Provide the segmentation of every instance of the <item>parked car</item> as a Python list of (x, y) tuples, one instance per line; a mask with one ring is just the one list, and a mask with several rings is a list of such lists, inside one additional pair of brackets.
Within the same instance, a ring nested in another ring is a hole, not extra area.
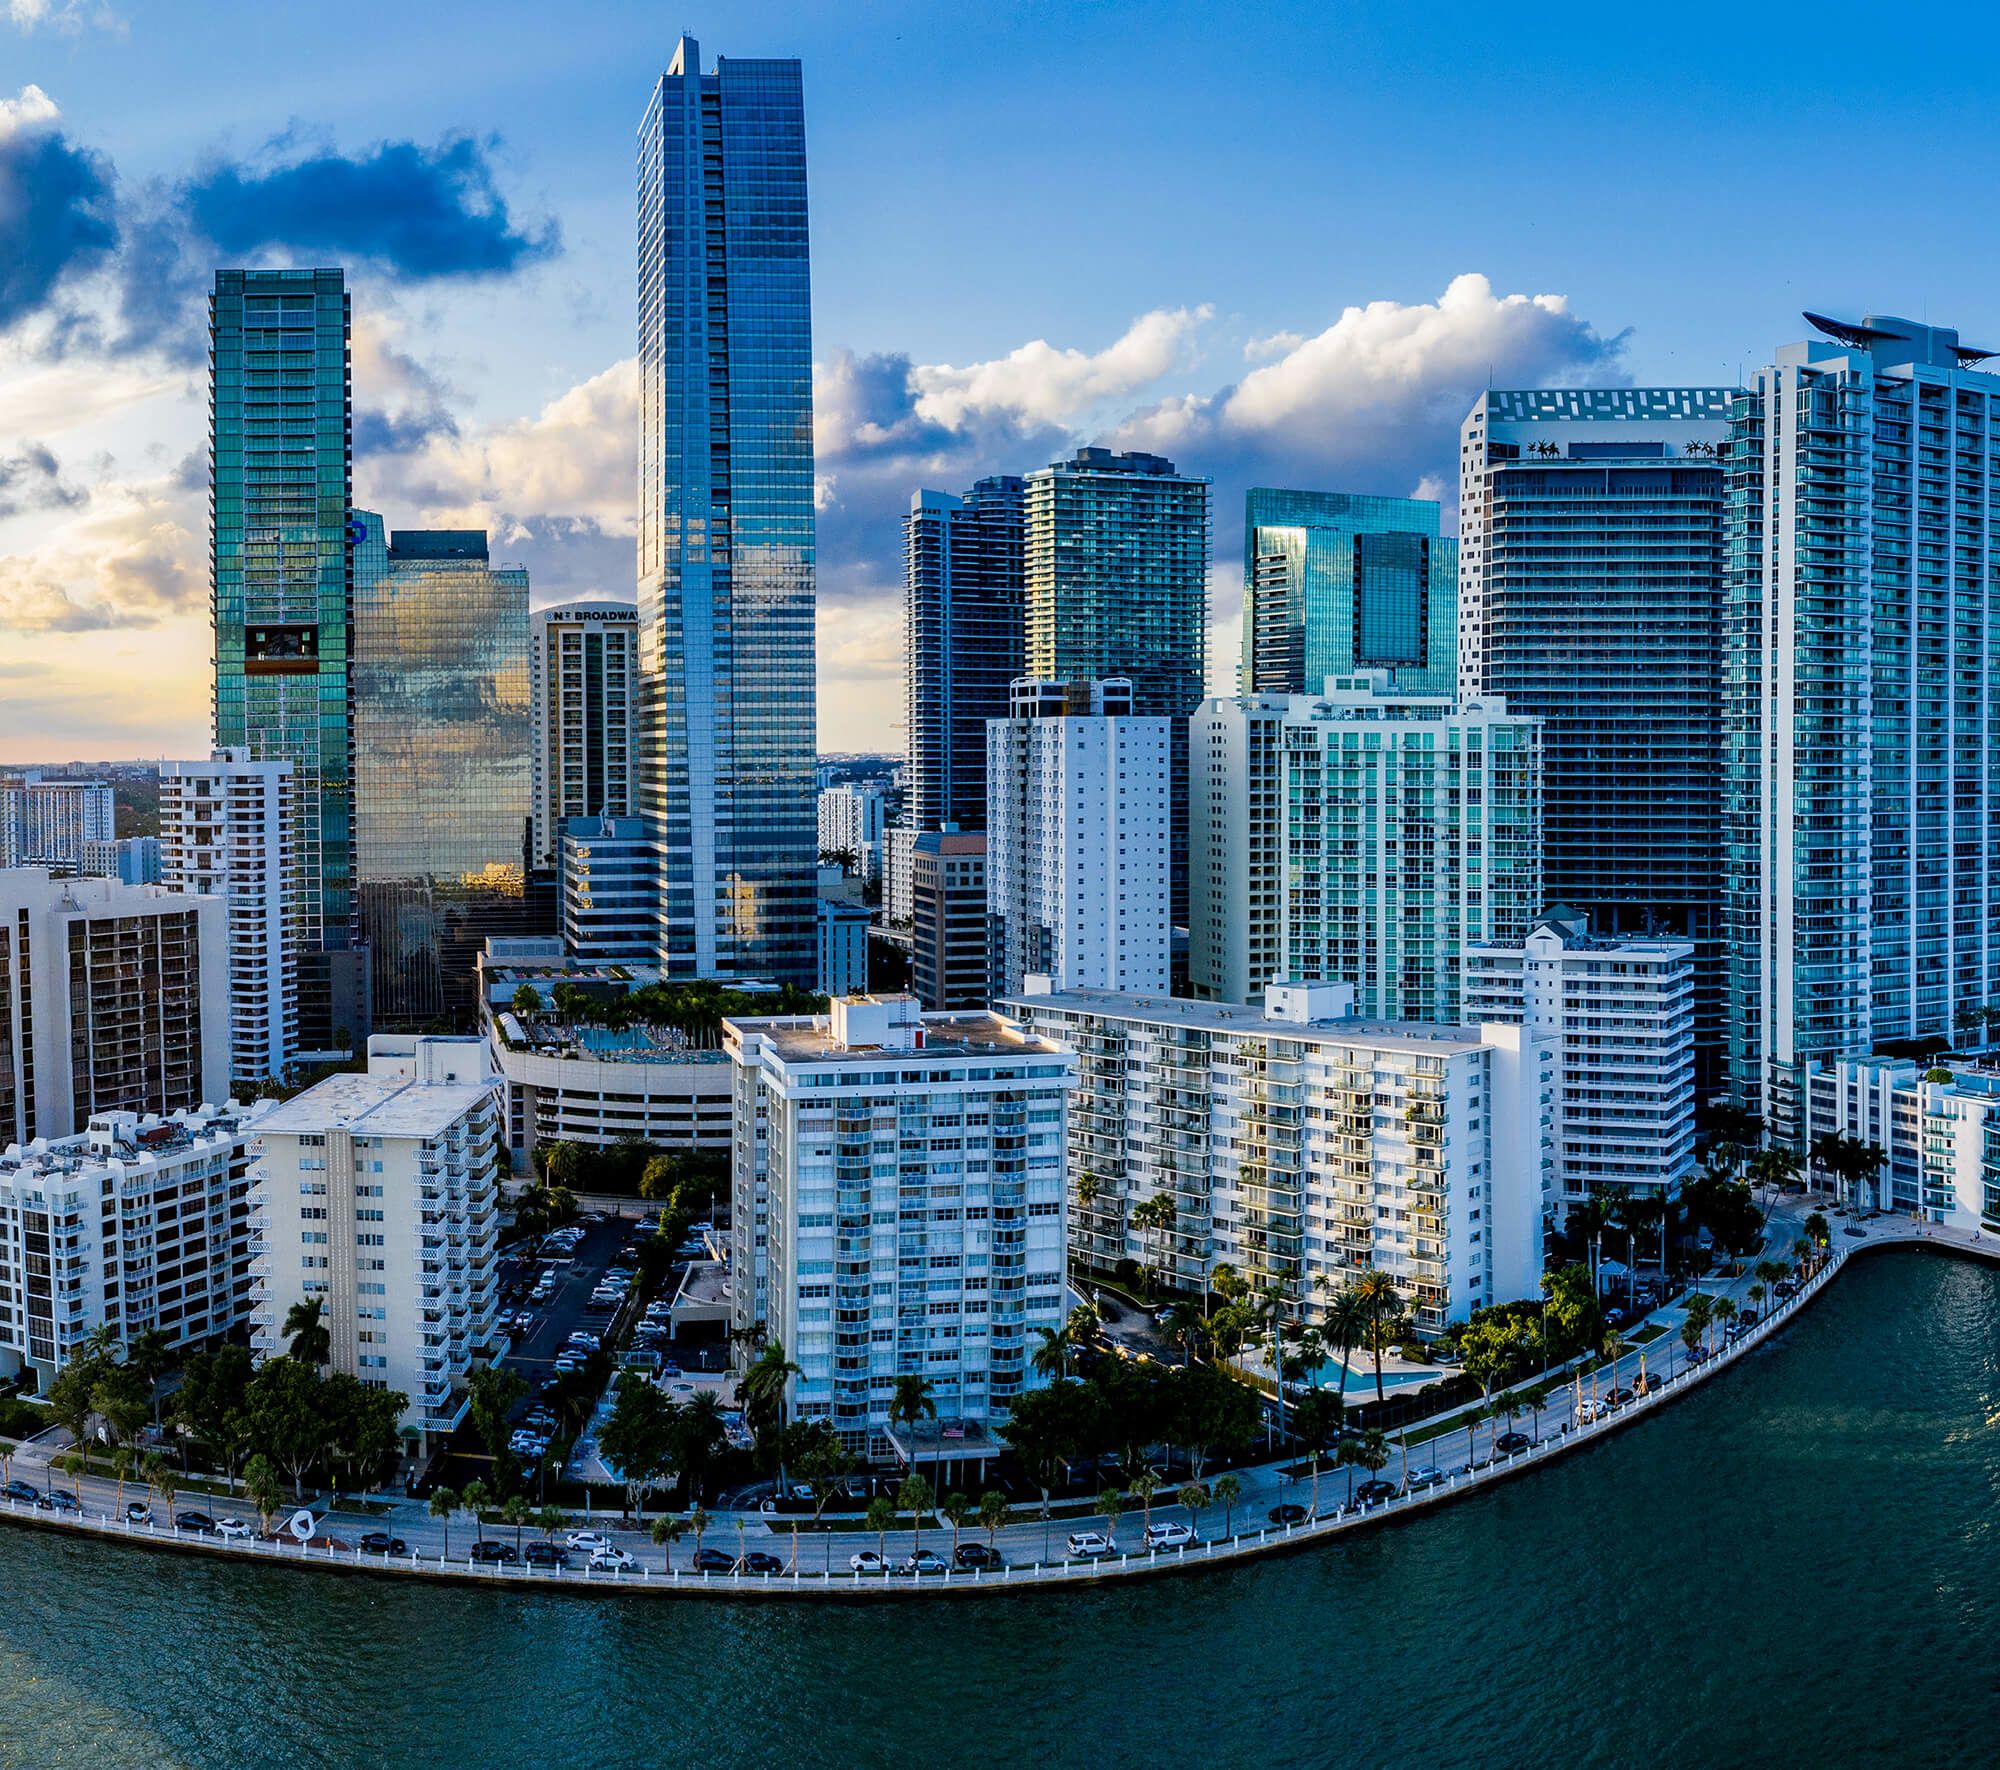
[(953, 1552), (954, 1563), (962, 1569), (975, 1570), (997, 1570), (1005, 1566), (1004, 1558), (994, 1549), (985, 1543), (973, 1542), (963, 1542)]
[(1608, 1411), (1603, 1402), (1591, 1396), (1580, 1401), (1575, 1406), (1575, 1418), (1580, 1425), (1594, 1423), (1604, 1418)]
[(1268, 1522), (1278, 1525), (1290, 1525), (1304, 1522), (1307, 1516), (1307, 1510), (1303, 1505), (1287, 1502), (1272, 1507), (1267, 1514)]
[(1372, 1479), (1358, 1486), (1355, 1493), (1356, 1502), (1363, 1505), (1377, 1504), (1396, 1498), (1397, 1489), (1393, 1483), (1379, 1479)]
[(562, 1541), (569, 1550), (592, 1552), (612, 1547), (610, 1539), (603, 1533), (589, 1529), (576, 1529), (565, 1534)]
[(1629, 1388), (1614, 1388), (1607, 1393), (1604, 1399), (1609, 1408), (1615, 1409), (1628, 1404), (1634, 1397), (1634, 1391)]
[(232, 1540), (247, 1540), (253, 1535), (252, 1527), (241, 1518), (230, 1517), (219, 1520), (215, 1526), (216, 1532), (220, 1537)]
[(757, 1575), (775, 1574), (783, 1571), (783, 1562), (778, 1556), (762, 1551), (749, 1551), (742, 1558), (740, 1564), (741, 1572)]
[(1425, 1491), (1442, 1483), (1445, 1479), (1444, 1472), (1436, 1466), (1424, 1464), (1407, 1471), (1404, 1484), (1407, 1491)]
[(215, 1520), (210, 1516), (200, 1511), (190, 1510), (174, 1514), (174, 1525), (177, 1530), (183, 1530), (198, 1534), (213, 1534), (216, 1528)]
[(1686, 1365), (1695, 1366), (1705, 1362), (1709, 1355), (1704, 1345), (1698, 1344), (1687, 1350), (1685, 1357)]
[(150, 1525), (154, 1519), (150, 1505), (137, 1501), (126, 1503), (123, 1516), (126, 1522), (136, 1525)]
[(475, 1542), (471, 1550), (470, 1559), (474, 1564), (499, 1565), (514, 1565), (518, 1559), (514, 1545), (502, 1541), (488, 1540)]
[(718, 1572), (725, 1573), (733, 1571), (735, 1564), (734, 1558), (724, 1551), (713, 1547), (704, 1547), (696, 1552), (692, 1561), (694, 1571), (705, 1574)]
[(539, 1541), (527, 1544), (522, 1557), (527, 1565), (538, 1567), (563, 1567), (568, 1565), (568, 1554), (562, 1546), (551, 1541)]
[(885, 1570), (887, 1563), (881, 1555), (875, 1551), (863, 1550), (851, 1555), (849, 1561), (850, 1571), (859, 1574), (879, 1574)]
[(1510, 1430), (1498, 1436), (1493, 1444), (1495, 1453), (1502, 1456), (1511, 1456), (1519, 1454), (1533, 1448), (1534, 1441), (1529, 1435), (1518, 1430)]
[(408, 1554), (408, 1547), (404, 1540), (381, 1531), (370, 1531), (359, 1538), (359, 1548), (364, 1553), (388, 1556), (402, 1556)]
[(1192, 1525), (1177, 1521), (1161, 1521), (1148, 1526), (1145, 1531), (1145, 1546), (1150, 1550), (1164, 1550), (1181, 1548), (1192, 1544), (1197, 1539)]
[(7, 1498), (34, 1504), (42, 1499), (41, 1491), (28, 1482), (18, 1479), (12, 1479), (7, 1482), (4, 1491)]
[(52, 1487), (48, 1491), (48, 1501), (51, 1508), (62, 1513), (80, 1513), (81, 1505), (75, 1494), (69, 1490)]
[(636, 1558), (627, 1550), (613, 1546), (608, 1546), (592, 1550), (588, 1560), (588, 1568), (595, 1570), (619, 1571), (637, 1566)]
[(1660, 1386), (1662, 1379), (1653, 1373), (1642, 1371), (1633, 1379), (1632, 1392), (1635, 1396), (1643, 1396), (1655, 1392)]
[(1070, 1557), (1082, 1559), (1101, 1558), (1118, 1553), (1115, 1539), (1103, 1533), (1093, 1530), (1085, 1530), (1069, 1534), (1067, 1541), (1067, 1550)]

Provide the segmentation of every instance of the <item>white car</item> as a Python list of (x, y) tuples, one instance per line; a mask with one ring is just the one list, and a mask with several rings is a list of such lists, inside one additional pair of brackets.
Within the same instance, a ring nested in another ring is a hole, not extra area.
[(850, 1570), (855, 1573), (879, 1574), (885, 1570), (887, 1564), (881, 1555), (873, 1551), (862, 1550), (850, 1556)]
[(1118, 1553), (1115, 1540), (1101, 1532), (1088, 1530), (1069, 1534), (1067, 1541), (1068, 1554), (1073, 1558), (1099, 1558)]
[(223, 1517), (216, 1522), (215, 1531), (218, 1537), (233, 1540), (243, 1540), (252, 1537), (253, 1531), (249, 1524), (240, 1518), (230, 1517)]
[(1446, 1478), (1442, 1470), (1433, 1465), (1423, 1464), (1408, 1470), (1405, 1483), (1407, 1489), (1414, 1492), (1428, 1489), (1442, 1483)]
[(599, 1551), (610, 1550), (613, 1546), (607, 1536), (600, 1532), (588, 1529), (570, 1531), (564, 1538), (565, 1546), (572, 1550), (590, 1551), (593, 1555)]
[(1194, 1528), (1187, 1523), (1174, 1521), (1164, 1521), (1147, 1526), (1145, 1533), (1146, 1546), (1153, 1550), (1178, 1548), (1192, 1544), (1196, 1539)]
[(1609, 1411), (1601, 1401), (1594, 1399), (1586, 1399), (1576, 1404), (1575, 1413), (1577, 1421), (1581, 1424), (1593, 1423), (1606, 1417)]
[(606, 1546), (593, 1549), (588, 1557), (588, 1568), (620, 1570), (637, 1566), (636, 1558), (629, 1552), (621, 1548)]

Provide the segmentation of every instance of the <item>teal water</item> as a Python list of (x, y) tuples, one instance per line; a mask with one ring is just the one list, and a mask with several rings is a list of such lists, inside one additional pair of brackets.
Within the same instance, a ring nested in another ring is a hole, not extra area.
[(801, 1606), (525, 1598), (201, 1563), (0, 1527), (0, 1765), (371, 1765), (1032, 1766), (1671, 1766), (1992, 1766), (2000, 1742), (2000, 1274), (1908, 1251), (1860, 1259), (1780, 1339), (1662, 1414), (1534, 1475), (1394, 1529), (1229, 1573), (1005, 1602)]

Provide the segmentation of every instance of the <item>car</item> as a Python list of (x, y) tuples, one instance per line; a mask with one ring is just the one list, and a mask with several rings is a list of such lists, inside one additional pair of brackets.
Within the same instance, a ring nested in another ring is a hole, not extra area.
[(883, 1556), (874, 1551), (862, 1550), (851, 1555), (849, 1561), (850, 1570), (857, 1574), (878, 1574), (884, 1572), (888, 1565)]
[(1177, 1521), (1163, 1521), (1145, 1527), (1145, 1546), (1150, 1550), (1180, 1549), (1191, 1544), (1197, 1539), (1192, 1525)]
[(1503, 1456), (1513, 1456), (1531, 1449), (1535, 1441), (1527, 1434), (1518, 1430), (1510, 1430), (1497, 1437), (1493, 1447), (1496, 1454)]
[(178, 1530), (183, 1530), (199, 1534), (213, 1534), (216, 1528), (215, 1520), (211, 1516), (199, 1511), (190, 1510), (174, 1514), (174, 1527)]
[(1740, 1329), (1747, 1330), (1757, 1325), (1761, 1319), (1759, 1311), (1752, 1307), (1745, 1307), (1740, 1309), (1736, 1318), (1736, 1324)]
[(1115, 1539), (1101, 1532), (1089, 1530), (1070, 1533), (1067, 1539), (1067, 1552), (1071, 1558), (1090, 1559), (1110, 1556), (1118, 1552)]
[(81, 1505), (75, 1494), (70, 1491), (56, 1488), (52, 1486), (48, 1493), (48, 1502), (51, 1509), (66, 1513), (81, 1513)]
[(28, 1482), (18, 1479), (12, 1479), (7, 1482), (4, 1489), (5, 1496), (11, 1500), (24, 1501), (31, 1504), (38, 1504), (43, 1497), (41, 1491)]
[(149, 1505), (138, 1501), (126, 1503), (123, 1515), (127, 1523), (137, 1525), (150, 1525), (153, 1521), (153, 1512)]
[(1005, 1566), (1004, 1558), (986, 1543), (966, 1542), (959, 1545), (953, 1552), (953, 1561), (960, 1568), (970, 1570), (997, 1570)]
[(1443, 1471), (1436, 1466), (1426, 1464), (1407, 1470), (1405, 1478), (1405, 1490), (1413, 1492), (1427, 1490), (1443, 1483), (1446, 1478)]
[(1301, 1504), (1286, 1502), (1272, 1507), (1267, 1514), (1268, 1522), (1278, 1525), (1290, 1525), (1304, 1522), (1307, 1517), (1307, 1509)]
[(497, 1565), (515, 1564), (518, 1559), (514, 1545), (500, 1541), (477, 1541), (472, 1547), (470, 1559), (474, 1564)]
[(223, 1538), (231, 1540), (247, 1540), (253, 1535), (252, 1527), (241, 1518), (230, 1517), (219, 1520), (216, 1525), (216, 1534)]
[(360, 1537), (358, 1546), (362, 1553), (401, 1556), (408, 1554), (408, 1547), (404, 1540), (382, 1531), (370, 1531)]
[(1607, 1393), (1604, 1399), (1607, 1405), (1614, 1409), (1627, 1405), (1634, 1397), (1634, 1391), (1629, 1388), (1614, 1388)]
[(571, 1550), (591, 1552), (612, 1547), (609, 1537), (600, 1532), (587, 1528), (568, 1531), (563, 1538), (564, 1545)]
[(693, 1571), (705, 1574), (717, 1572), (725, 1573), (732, 1572), (736, 1566), (735, 1559), (725, 1551), (710, 1547), (704, 1547), (695, 1553), (692, 1562)]
[(1618, 1306), (1613, 1306), (1604, 1310), (1602, 1319), (1606, 1326), (1615, 1327), (1623, 1326), (1627, 1318), (1625, 1309)]
[(588, 1560), (588, 1567), (595, 1570), (621, 1571), (637, 1565), (636, 1557), (623, 1548), (608, 1546), (592, 1550)]
[(579, 1372), (583, 1367), (583, 1361), (572, 1353), (566, 1353), (557, 1357), (552, 1367), (557, 1373), (565, 1375)]
[(1575, 1418), (1580, 1425), (1594, 1423), (1604, 1418), (1609, 1410), (1601, 1400), (1593, 1397), (1579, 1401), (1575, 1407)]
[(1800, 1288), (1799, 1281), (1788, 1278), (1776, 1282), (1773, 1294), (1780, 1301), (1788, 1300), (1797, 1295)]
[(527, 1565), (538, 1567), (564, 1567), (568, 1565), (567, 1551), (560, 1545), (550, 1541), (541, 1541), (527, 1544), (522, 1557)]
[(1709, 1355), (1705, 1347), (1699, 1344), (1687, 1350), (1685, 1357), (1686, 1365), (1695, 1366), (1705, 1362)]
[(783, 1562), (778, 1556), (762, 1551), (749, 1551), (740, 1559), (740, 1570), (746, 1573), (758, 1575), (775, 1574), (783, 1571)]
[(556, 1423), (556, 1418), (553, 1412), (547, 1408), (539, 1405), (530, 1409), (523, 1419), (524, 1426), (545, 1432), (553, 1429)]
[(1380, 1479), (1372, 1479), (1358, 1486), (1355, 1493), (1355, 1501), (1363, 1506), (1381, 1503), (1396, 1498), (1397, 1489), (1394, 1484)]

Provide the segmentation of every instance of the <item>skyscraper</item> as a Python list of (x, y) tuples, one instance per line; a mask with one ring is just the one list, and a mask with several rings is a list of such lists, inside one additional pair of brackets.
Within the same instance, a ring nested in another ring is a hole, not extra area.
[(1396, 688), (1413, 693), (1451, 693), (1456, 669), (1458, 542), (1440, 535), (1440, 509), (1435, 500), (1260, 488), (1248, 490), (1245, 509), (1245, 595), (1239, 680), (1244, 693), (1317, 693), (1329, 676), (1386, 668)]
[(542, 609), (532, 615), (531, 709), (533, 734), (534, 865), (552, 869), (559, 860), (563, 821), (573, 817), (629, 819), (637, 814), (636, 769), (637, 614), (633, 604), (614, 601), (580, 601)]
[(321, 1048), (366, 1032), (365, 981), (353, 949), (350, 628), (352, 620), (350, 304), (339, 269), (217, 270), (211, 300), (211, 608), (214, 633), (214, 740), (217, 750), (243, 748), (255, 759), (287, 757), (295, 767), (295, 864), (299, 870), (306, 920), (301, 976), (302, 1041)]
[(814, 501), (807, 191), (801, 75), (797, 60), (723, 60), (703, 75), (696, 41), (682, 37), (643, 117), (637, 144), (640, 430), (638, 566), (641, 808), (660, 848), (660, 964), (671, 977), (734, 975), (810, 984), (816, 968)]
[(442, 1018), (471, 1027), (476, 999), (476, 960), (487, 936), (553, 932), (554, 896), (530, 897), (527, 874), (531, 809), (528, 577), (524, 569), (492, 566), (484, 531), (398, 531), (385, 545), (380, 517), (359, 512), (364, 538), (357, 547), (353, 677), (357, 796), (355, 867), (362, 925), (370, 951), (375, 1025), (391, 1030), (419, 1030)]
[(1210, 482), (1179, 474), (1172, 462), (1159, 456), (1091, 447), (1026, 476), (1024, 553), (1026, 674), (1044, 680), (1071, 681), (1126, 677), (1133, 683), (1133, 714), (1172, 720), (1174, 745), (1172, 867), (1174, 920), (1186, 919), (1186, 722), (1203, 700), (1204, 689)]
[(928, 489), (914, 493), (905, 523), (908, 800), (904, 822), (914, 830), (936, 830), (950, 822), (969, 832), (986, 828), (986, 720), (1009, 716), (1009, 684), (1023, 669), (1023, 544), (1024, 480), (1009, 475), (981, 479), (962, 497)]
[(1544, 903), (1585, 911), (1598, 935), (1673, 934), (1694, 942), (1697, 1088), (1704, 1099), (1722, 1085), (1724, 967), (1720, 931), (1721, 686), (1725, 484), (1720, 458), (1732, 390), (1701, 388), (1494, 390), (1479, 396), (1461, 430), (1460, 695), (1494, 695), (1543, 721)]
[(1729, 949), (1730, 1082), (1737, 1097), (1789, 1138), (1800, 1134), (1802, 1072), (1815, 1060), (1865, 1053), (1884, 1041), (1953, 1036), (2000, 991), (2000, 822), (1994, 813), (2000, 772), (2000, 598), (1992, 585), (2000, 557), (2000, 377), (1977, 367), (1991, 353), (1961, 345), (1955, 330), (1875, 315), (1857, 325), (1806, 314), (1823, 338), (1784, 347), (1732, 406), (1727, 454), (1730, 494), (1725, 686), (1724, 927)]
[(112, 787), (105, 782), (63, 777), (49, 777), (37, 770), (28, 770), (16, 781), (0, 783), (0, 867), (44, 866), (60, 874), (91, 870), (85, 863), (92, 844), (115, 841), (115, 801)]

